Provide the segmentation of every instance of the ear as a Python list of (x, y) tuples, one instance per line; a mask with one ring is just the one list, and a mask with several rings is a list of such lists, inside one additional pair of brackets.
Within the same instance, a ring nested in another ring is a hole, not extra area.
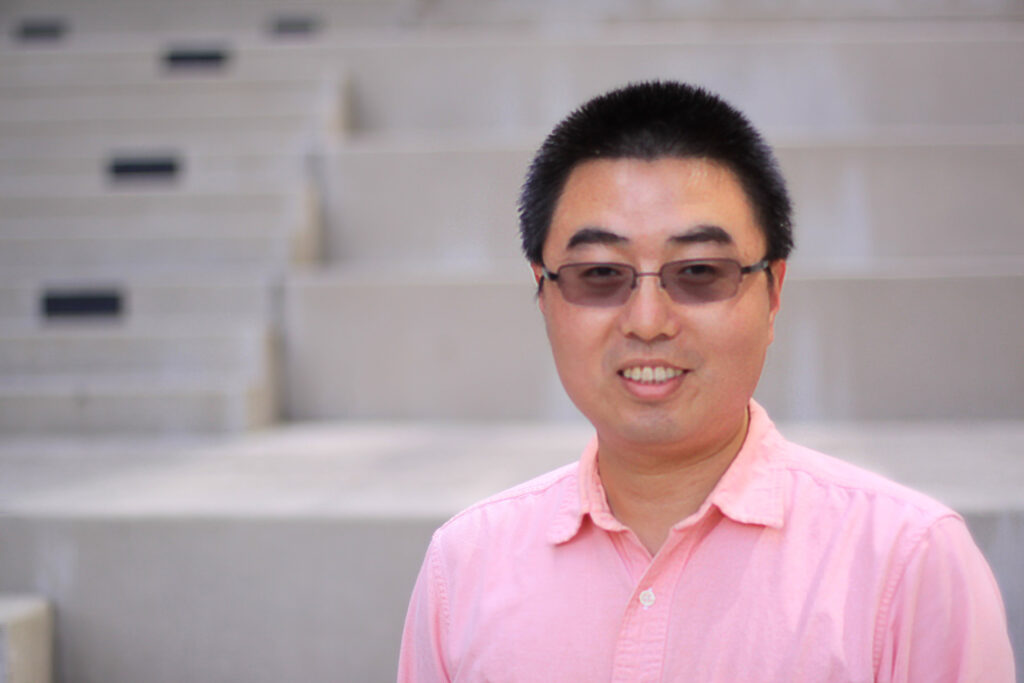
[(769, 340), (774, 340), (774, 324), (776, 315), (781, 305), (781, 295), (786, 273), (787, 262), (784, 260), (777, 260), (770, 264), (771, 277), (769, 291)]
[(537, 289), (537, 296), (538, 306), (543, 314), (545, 308), (544, 304), (543, 289), (543, 284), (544, 278), (542, 266), (536, 263), (532, 263), (530, 264)]

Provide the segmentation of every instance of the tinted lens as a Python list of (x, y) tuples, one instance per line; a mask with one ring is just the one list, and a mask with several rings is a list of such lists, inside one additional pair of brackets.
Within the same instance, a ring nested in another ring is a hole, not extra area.
[(634, 279), (634, 272), (632, 268), (624, 264), (598, 263), (596, 264), (574, 264), (561, 267), (558, 271), (558, 283), (564, 298), (571, 303), (593, 306), (610, 306), (622, 304), (628, 299)]
[(736, 292), (742, 276), (742, 268), (738, 262), (728, 259), (710, 259), (677, 261), (666, 264), (661, 270), (663, 286), (673, 300), (679, 303), (696, 303), (717, 301), (731, 298)]

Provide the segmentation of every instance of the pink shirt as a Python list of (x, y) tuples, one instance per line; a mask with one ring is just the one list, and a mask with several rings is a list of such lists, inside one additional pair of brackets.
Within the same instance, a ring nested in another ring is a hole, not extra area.
[(1013, 682), (1014, 668), (1002, 602), (992, 574), (958, 514), (927, 497), (852, 466), (783, 440), (761, 407), (752, 402), (749, 433), (735, 461), (698, 512), (677, 524), (654, 558), (610, 512), (596, 468), (596, 443), (590, 444), (579, 461), (470, 507), (439, 528), (430, 544), (409, 608), (399, 664), (399, 681), (645, 682), (650, 681), (812, 681)]

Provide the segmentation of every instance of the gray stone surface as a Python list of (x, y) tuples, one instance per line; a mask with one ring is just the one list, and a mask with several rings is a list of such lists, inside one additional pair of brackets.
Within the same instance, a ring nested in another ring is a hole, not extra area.
[[(575, 415), (556, 377), (533, 296), (532, 278), (523, 263), (501, 277), (454, 269), (421, 273), (393, 268), (334, 269), (311, 275), (293, 275), (285, 286), (285, 347), (286, 414), (299, 419), (331, 417), (501, 418), (514, 417), (565, 418)], [(1018, 274), (969, 274), (947, 268), (816, 276), (793, 267), (785, 284), (776, 335), (758, 395), (779, 419), (1014, 418), (1024, 414), (1024, 364), (1019, 340), (1024, 339), (1024, 316), (1017, 314), (1024, 296), (1024, 277)]]
[[(22, 151), (0, 149), (0, 194), (9, 195), (13, 192), (31, 194), (43, 187), (59, 185), (71, 193), (106, 190), (136, 190), (147, 187), (192, 192), (200, 189), (226, 191), (235, 188), (275, 188), (303, 186), (309, 165), (302, 149), (277, 139), (260, 146), (234, 143), (239, 150), (232, 154), (223, 149), (199, 149), (213, 141), (188, 142), (181, 139), (176, 143), (154, 134), (146, 144), (133, 144), (118, 138), (103, 144), (88, 140), (76, 139), (59, 148), (45, 145)], [(113, 159), (142, 159), (167, 158), (179, 163), (177, 172), (171, 179), (113, 180), (108, 172), (108, 166)]]
[(0, 683), (50, 683), (52, 677), (53, 614), (47, 601), (36, 596), (7, 594), (0, 593)]
[[(794, 201), (796, 247), (792, 263), (818, 269), (862, 267), (942, 260), (954, 263), (1024, 261), (1024, 247), (1018, 227), (1024, 223), (1024, 197), (1018, 188), (1024, 173), (1024, 128), (1003, 131), (943, 132), (921, 128), (900, 133), (878, 131), (859, 136), (780, 135), (775, 146)], [(329, 156), (325, 181), (327, 258), (335, 263), (372, 261), (489, 262), (512, 259), (519, 251), (516, 205), (520, 185), (539, 136), (420, 136), (352, 141)]]
[[(724, 3), (707, 0), (683, 3), (676, 0), (576, 0), (553, 2), (538, 0), (294, 0), (287, 5), (288, 14), (318, 18), (320, 31), (311, 37), (368, 26), (388, 26), (405, 27), (423, 25), (507, 24), (546, 28), (574, 28), (608, 22), (684, 20), (725, 21), (799, 19), (908, 20), (937, 19), (1020, 18), (1024, 13), (1014, 0), (918, 0), (900, 3), (848, 0), (826, 3), (792, 0), (781, 2), (746, 0)], [(157, 39), (175, 39), (184, 32), (217, 38), (261, 35), (272, 18), (282, 13), (281, 5), (265, 0), (247, 0), (243, 2), (179, 2), (176, 11), (156, 3), (140, 3), (129, 0), (91, 0), (86, 8), (72, 0), (10, 0), (0, 7), (0, 27), (8, 34), (18, 19), (40, 15), (68, 18), (71, 31), (66, 40), (74, 44), (100, 43), (101, 39), (143, 33)], [(307, 38), (292, 38), (281, 42), (296, 42)]]
[(22, 325), (0, 325), (0, 434), (101, 433), (109, 431), (166, 433), (175, 431), (224, 432), (260, 426), (277, 416), (274, 338), (264, 326), (235, 326), (231, 329), (201, 324), (194, 320), (186, 331), (165, 325), (69, 324), (41, 327)]
[[(27, 591), (46, 596), (57, 606), (57, 673), (61, 682), (158, 683), (183, 680), (312, 681), (392, 679), (406, 602), (431, 530), (459, 508), (498, 490), (575, 459), (591, 433), (584, 424), (421, 422), (301, 423), (229, 439), (5, 439), (0, 442), (0, 546), (0, 591)], [(783, 423), (783, 434), (931, 493), (963, 513), (1002, 584), (1018, 654), (1024, 651), (1024, 543), (1024, 422), (1010, 421)]]
[(0, 99), (6, 104), (0, 115), (1, 122), (103, 120), (111, 121), (204, 118), (237, 118), (256, 109), (270, 116), (304, 116), (317, 120), (337, 119), (341, 103), (340, 90), (330, 79), (295, 74), (283, 79), (244, 79), (231, 77), (207, 78), (121, 79), (111, 82), (108, 75), (98, 71), (92, 80), (50, 84), (0, 82)]
[[(340, 45), (328, 57), (350, 65), (350, 125), (357, 132), (444, 131), (511, 131), (549, 127), (584, 99), (629, 81), (666, 77), (706, 85), (745, 111), (759, 127), (811, 131), (839, 131), (876, 127), (1018, 125), (1024, 121), (1024, 106), (1016, 88), (997, 85), (1017, 82), (1015, 66), (1024, 56), (1021, 26), (1007, 24), (985, 32), (972, 25), (945, 24), (940, 26), (898, 25), (878, 26), (754, 25), (713, 29), (658, 25), (589, 32), (578, 35), (543, 34), (524, 41), (521, 33), (449, 32), (437, 40), (422, 37)], [(459, 97), (435, 97), (458, 87)]]
[[(523, 33), (522, 27), (350, 32), (312, 45), (271, 46), (242, 41), (230, 74), (239, 78), (273, 77), (288, 73), (321, 74), (327, 79), (347, 75), (346, 124), (355, 131), (515, 131), (548, 127), (585, 98), (629, 80), (673, 78), (701, 83), (721, 93), (765, 128), (836, 130), (881, 126), (963, 126), (1018, 125), (1024, 122), (1024, 107), (1015, 88), (998, 86), (1015, 82), (1016, 67), (1024, 53), (1021, 24), (1014, 22), (795, 22), (649, 23)], [(55, 51), (45, 57), (28, 58), (23, 51), (6, 50), (4, 83), (65, 83), (100, 73), (111, 79), (159, 78), (161, 47), (144, 42), (145, 47), (110, 45), (82, 50)]]
[(135, 272), (130, 268), (99, 267), (94, 269), (84, 269), (79, 265), (71, 272), (40, 273), (37, 267), (22, 269), (10, 267), (0, 272), (0, 318), (4, 323), (31, 327), (41, 325), (40, 297), (48, 288), (87, 287), (114, 288), (123, 292), (126, 300), (126, 319), (132, 323), (140, 322), (186, 324), (190, 321), (228, 321), (233, 324), (253, 322), (264, 323), (271, 318), (273, 307), (267, 292), (273, 292), (273, 283), (265, 273), (226, 268), (186, 268), (164, 269), (149, 268), (149, 272)]

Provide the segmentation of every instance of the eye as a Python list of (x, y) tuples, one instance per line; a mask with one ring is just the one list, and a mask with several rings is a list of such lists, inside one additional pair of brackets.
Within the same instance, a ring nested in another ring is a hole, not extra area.
[(672, 278), (682, 283), (691, 284), (705, 284), (712, 283), (721, 278), (724, 270), (720, 264), (713, 262), (702, 261), (681, 263), (671, 273)]
[(629, 273), (627, 268), (614, 264), (590, 264), (579, 267), (579, 277), (584, 280), (595, 282), (624, 279), (629, 277)]

